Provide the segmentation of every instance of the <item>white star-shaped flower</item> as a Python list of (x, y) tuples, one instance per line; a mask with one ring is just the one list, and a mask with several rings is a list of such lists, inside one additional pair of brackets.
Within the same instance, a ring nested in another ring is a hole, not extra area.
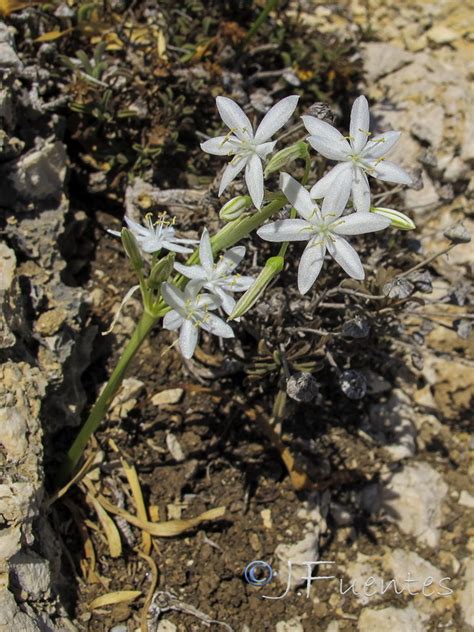
[(209, 294), (199, 294), (201, 284), (190, 281), (183, 292), (174, 286), (166, 282), (161, 285), (162, 296), (167, 304), (172, 310), (165, 314), (163, 321), (163, 327), (169, 330), (175, 330), (180, 329), (179, 340), (179, 345), (182, 355), (188, 359), (192, 357), (198, 340), (199, 328), (218, 336), (226, 338), (235, 337), (232, 328), (220, 318), (209, 312), (220, 306), (220, 300), (216, 297)]
[(298, 275), (298, 288), (301, 294), (305, 294), (312, 286), (320, 273), (327, 251), (351, 278), (362, 280), (365, 275), (358, 254), (343, 236), (363, 234), (384, 229), (390, 224), (390, 219), (368, 212), (357, 212), (342, 217), (351, 183), (345, 179), (340, 187), (333, 187), (325, 197), (320, 209), (307, 190), (288, 174), (282, 173), (280, 185), (283, 192), (301, 218), (275, 221), (260, 228), (256, 233), (263, 239), (273, 242), (298, 241), (309, 241), (299, 262)]
[(222, 303), (222, 308), (229, 316), (232, 312), (236, 302), (230, 293), (246, 291), (254, 281), (252, 277), (231, 274), (243, 259), (246, 250), (244, 246), (238, 246), (230, 249), (223, 254), (218, 262), (215, 264), (208, 230), (204, 228), (199, 247), (200, 265), (185, 265), (178, 263), (174, 264), (175, 269), (181, 274), (197, 283), (200, 287), (208, 290), (219, 298)]
[(350, 182), (351, 186), (348, 191), (348, 198), (352, 189), (353, 206), (357, 211), (369, 212), (371, 199), (370, 189), (367, 175), (389, 182), (410, 185), (413, 181), (403, 169), (394, 163), (385, 160), (385, 155), (392, 149), (399, 139), (401, 132), (391, 131), (372, 137), (369, 131), (370, 114), (367, 99), (360, 95), (354, 102), (351, 113), (349, 142), (341, 133), (328, 123), (311, 116), (302, 116), (304, 124), (310, 135), (307, 139), (312, 147), (328, 159), (340, 162), (311, 188), (311, 197), (316, 199), (323, 198), (331, 189), (340, 187), (342, 182)]
[[(196, 240), (179, 238), (175, 237), (175, 230), (173, 227), (173, 222), (167, 221), (163, 218), (154, 223), (150, 214), (145, 219), (146, 225), (141, 225), (125, 215), (124, 219), (129, 229), (133, 234), (143, 252), (148, 253), (156, 253), (162, 249), (184, 254), (193, 252), (194, 250), (181, 244), (188, 244), (193, 245), (199, 242)], [(120, 231), (108, 230), (109, 233), (120, 237)]]
[(254, 205), (259, 209), (263, 203), (264, 193), (264, 179), (262, 162), (274, 148), (277, 141), (270, 141), (271, 137), (290, 119), (298, 103), (299, 96), (289, 96), (276, 103), (267, 113), (254, 133), (252, 125), (249, 119), (242, 109), (231, 99), (224, 97), (217, 97), (216, 102), (218, 110), (223, 121), (231, 131), (225, 136), (219, 136), (206, 141), (201, 144), (201, 148), (206, 152), (216, 155), (227, 156), (234, 156), (224, 172), (219, 189), (219, 197), (226, 188), (245, 167), (245, 180)]

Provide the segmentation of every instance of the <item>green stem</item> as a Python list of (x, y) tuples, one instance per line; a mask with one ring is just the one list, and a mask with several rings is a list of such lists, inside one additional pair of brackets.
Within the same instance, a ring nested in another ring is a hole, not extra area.
[[(150, 307), (150, 295), (142, 274), (139, 278), (145, 309), (139, 322), (121, 356), (110, 378), (91, 411), (89, 416), (67, 453), (65, 462), (61, 468), (59, 474), (60, 483), (65, 483), (78, 464), (84, 449), (92, 435), (97, 430), (122, 382), (126, 371), (130, 363), (143, 342), (160, 317), (164, 315), (170, 309), (162, 299)], [(287, 201), (279, 197), (253, 215), (243, 217), (228, 224), (211, 239), (214, 254), (231, 247), (264, 223), (270, 216), (282, 208)], [(180, 288), (189, 280), (179, 274), (173, 282)], [(190, 265), (197, 261), (199, 256), (199, 252), (197, 248), (186, 263)], [(146, 310), (152, 308), (153, 315)]]
[(246, 35), (242, 43), (242, 48), (251, 40), (268, 17), (271, 11), (277, 7), (279, 0), (267, 0), (267, 3), (258, 17), (254, 22), (249, 30)]
[(92, 409), (89, 416), (67, 453), (66, 459), (59, 472), (60, 484), (65, 483), (78, 464), (84, 449), (90, 438), (98, 428), (122, 382), (127, 368), (150, 331), (158, 319), (144, 311), (112, 374), (105, 387)]

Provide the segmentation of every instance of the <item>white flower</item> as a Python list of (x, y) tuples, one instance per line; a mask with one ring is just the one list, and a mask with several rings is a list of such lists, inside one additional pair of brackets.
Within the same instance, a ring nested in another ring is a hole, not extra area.
[[(135, 237), (141, 249), (146, 253), (155, 253), (162, 249), (180, 253), (191, 253), (193, 250), (180, 244), (196, 244), (198, 240), (176, 238), (174, 229), (171, 222), (161, 218), (154, 224), (150, 213), (146, 218), (146, 225), (141, 225), (125, 215), (124, 219), (128, 227)], [(108, 230), (109, 233), (120, 237), (120, 231)]]
[(326, 252), (330, 254), (350, 277), (361, 280), (365, 277), (364, 271), (358, 255), (343, 235), (355, 235), (377, 231), (386, 228), (390, 223), (390, 219), (368, 212), (359, 212), (341, 217), (344, 210), (350, 185), (347, 180), (343, 181), (341, 187), (332, 187), (324, 199), (321, 210), (312, 199), (308, 191), (289, 175), (281, 173), (281, 189), (302, 219), (289, 219), (272, 222), (259, 229), (256, 233), (263, 239), (273, 242), (296, 241), (309, 241), (299, 262), (298, 277), (298, 288), (301, 294), (305, 294), (313, 285), (321, 270)]
[(232, 312), (236, 302), (229, 292), (241, 292), (247, 290), (253, 282), (253, 278), (248, 276), (232, 275), (233, 270), (239, 265), (245, 254), (245, 247), (239, 246), (229, 249), (215, 265), (208, 229), (204, 229), (199, 246), (200, 265), (185, 265), (177, 263), (174, 264), (175, 269), (181, 274), (192, 280), (202, 288), (206, 289), (218, 297), (221, 302), (223, 309), (229, 316)]
[(313, 186), (310, 193), (313, 198), (323, 198), (330, 189), (340, 187), (342, 182), (350, 181), (354, 208), (358, 211), (369, 212), (371, 196), (367, 174), (384, 181), (409, 185), (412, 181), (409, 175), (400, 167), (392, 162), (386, 161), (384, 157), (398, 142), (401, 132), (391, 131), (370, 138), (369, 125), (369, 111), (367, 99), (360, 95), (354, 102), (351, 113), (349, 142), (342, 134), (329, 124), (311, 116), (302, 117), (305, 126), (310, 134), (308, 140), (312, 147), (325, 157), (340, 162), (334, 168)]
[(224, 97), (217, 97), (216, 102), (222, 120), (229, 127), (230, 131), (226, 136), (221, 136), (205, 141), (200, 145), (203, 150), (214, 155), (229, 156), (234, 156), (224, 172), (219, 189), (219, 197), (226, 188), (245, 167), (245, 178), (249, 193), (255, 206), (260, 209), (264, 195), (264, 180), (262, 162), (274, 148), (276, 141), (269, 142), (271, 137), (290, 119), (296, 107), (299, 97), (294, 95), (283, 99), (274, 105), (263, 118), (255, 133), (249, 119), (242, 109), (231, 99)]
[(173, 309), (164, 315), (163, 327), (169, 330), (180, 329), (179, 340), (179, 345), (183, 356), (188, 359), (192, 357), (198, 340), (198, 329), (201, 328), (210, 333), (226, 338), (235, 337), (232, 328), (219, 317), (209, 312), (220, 306), (220, 300), (208, 294), (199, 294), (201, 284), (190, 281), (183, 292), (174, 286), (166, 282), (161, 285), (162, 295), (167, 304)]

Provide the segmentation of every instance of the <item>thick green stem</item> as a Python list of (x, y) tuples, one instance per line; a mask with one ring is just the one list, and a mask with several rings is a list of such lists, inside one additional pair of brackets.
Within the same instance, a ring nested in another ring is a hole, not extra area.
[(125, 348), (110, 378), (91, 411), (89, 416), (67, 453), (65, 462), (61, 468), (59, 475), (60, 483), (65, 483), (78, 464), (84, 449), (90, 438), (98, 428), (122, 382), (127, 368), (150, 331), (158, 319), (144, 311), (131, 338)]

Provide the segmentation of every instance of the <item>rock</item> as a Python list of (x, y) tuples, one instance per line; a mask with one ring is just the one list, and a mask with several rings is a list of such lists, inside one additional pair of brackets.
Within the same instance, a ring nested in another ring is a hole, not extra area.
[(14, 251), (5, 244), (0, 242), (0, 348), (8, 348), (14, 345), (16, 341), (16, 337), (12, 330), (16, 322), (15, 313), (18, 317), (20, 310), (21, 301), (17, 298), (17, 289), (14, 283), (14, 278), (16, 266), (16, 257)]
[(50, 588), (51, 582), (51, 577), (49, 563), (31, 550), (30, 552), (19, 552), (10, 559), (10, 580), (27, 593), (29, 599), (36, 600), (43, 598)]
[(169, 404), (175, 404), (179, 402), (184, 394), (184, 390), (181, 388), (174, 388), (172, 389), (168, 389), (155, 394), (151, 399), (151, 403), (156, 406), (164, 405)]
[(186, 457), (180, 444), (176, 436), (173, 433), (169, 432), (166, 435), (166, 443), (169, 451), (171, 455), (178, 463), (185, 461)]
[(395, 389), (387, 402), (380, 404), (371, 405), (370, 412), (371, 431), (375, 433), (375, 438), (383, 445), (393, 461), (397, 461), (414, 455), (416, 451), (416, 429), (412, 422), (413, 414), (413, 405), (411, 401), (400, 389)]
[(429, 616), (416, 610), (411, 603), (406, 609), (390, 607), (381, 610), (365, 609), (363, 610), (358, 622), (358, 628), (359, 632), (374, 632), (375, 629), (378, 632), (394, 632), (396, 631), (425, 632), (426, 629), (425, 624)]
[(386, 479), (382, 494), (382, 505), (389, 519), (395, 523), (402, 532), (414, 536), (420, 543), (433, 548), (438, 545), (443, 517), (442, 505), (448, 491), (448, 487), (439, 473), (426, 463), (422, 462), (405, 466), (402, 470)]
[[(437, 596), (440, 590), (439, 585), (440, 580), (445, 577), (444, 573), (430, 563), (419, 556), (416, 552), (399, 549), (395, 549), (392, 551), (388, 551), (385, 556), (383, 562), (384, 569), (390, 574), (390, 578), (396, 580), (398, 586), (403, 586), (407, 593), (423, 593), (425, 589), (425, 596), (433, 595)], [(430, 577), (432, 581), (431, 583), (425, 583)], [(406, 579), (411, 583), (403, 585)]]
[(114, 398), (110, 408), (109, 415), (111, 419), (118, 420), (126, 417), (131, 410), (137, 405), (137, 399), (139, 395), (145, 387), (143, 382), (134, 378), (125, 378), (122, 383), (117, 394)]
[(419, 190), (410, 189), (405, 192), (405, 203), (408, 209), (417, 211), (419, 213), (423, 213), (436, 207), (440, 204), (440, 199), (433, 182), (427, 173), (422, 169), (422, 177), (423, 187)]
[(438, 104), (428, 104), (420, 108), (419, 112), (414, 118), (411, 128), (412, 133), (419, 139), (430, 144), (435, 150), (439, 148), (443, 141), (444, 135), (444, 109)]
[(276, 632), (305, 632), (302, 624), (298, 618), (293, 618), (287, 621), (280, 621), (276, 623)]
[(463, 590), (458, 593), (457, 597), (459, 605), (460, 606), (464, 621), (471, 629), (474, 628), (474, 601), (473, 597), (474, 589), (474, 559), (466, 559), (463, 577), (465, 583)]
[(310, 372), (298, 372), (287, 379), (286, 387), (286, 391), (289, 397), (299, 402), (310, 402), (318, 396), (319, 392), (319, 387), (316, 379)]
[[(358, 552), (356, 560), (349, 562), (344, 569), (345, 574), (350, 578), (350, 582), (343, 583), (342, 587), (344, 591), (348, 590), (347, 594), (356, 598), (359, 603), (366, 605), (370, 602), (374, 602), (381, 597), (383, 585), (383, 578), (380, 572), (374, 566), (374, 558)], [(349, 586), (353, 586), (352, 590)]]
[(2, 22), (0, 22), (0, 68), (4, 71), (10, 71), (18, 73), (23, 69), (23, 64), (14, 49), (14, 39), (8, 27)]
[(466, 490), (462, 490), (459, 497), (458, 502), (461, 505), (467, 507), (471, 509), (474, 509), (474, 496), (473, 496)]
[(378, 42), (370, 42), (364, 46), (365, 65), (364, 65), (368, 81), (373, 82), (393, 72), (410, 63), (413, 59), (413, 55), (396, 46), (390, 44)]
[(67, 156), (64, 144), (59, 141), (51, 143), (46, 143), (42, 149), (29, 152), (21, 157), (17, 162), (13, 170), (3, 172), (6, 176), (10, 187), (5, 188), (3, 204), (18, 204), (18, 197), (25, 201), (33, 201), (60, 200), (65, 181)]
[(459, 34), (455, 31), (441, 24), (433, 27), (427, 31), (426, 36), (431, 43), (438, 44), (447, 44), (453, 42), (459, 38)]
[(168, 620), (164, 619), (159, 622), (157, 629), (157, 632), (176, 632), (178, 628), (175, 624)]

